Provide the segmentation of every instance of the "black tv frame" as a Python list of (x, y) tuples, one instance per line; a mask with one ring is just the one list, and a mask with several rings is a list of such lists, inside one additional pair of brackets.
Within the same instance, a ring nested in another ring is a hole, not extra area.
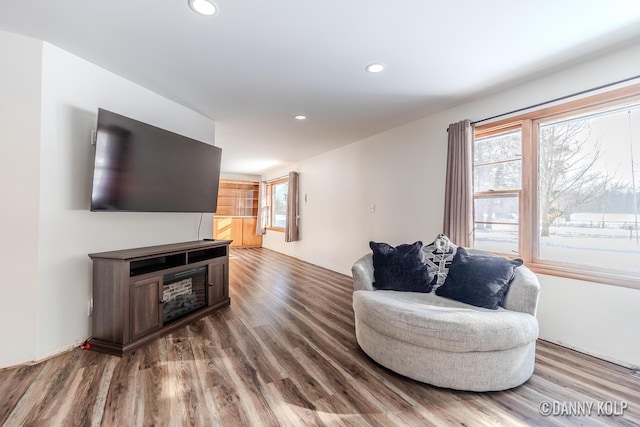
[(218, 147), (126, 117), (116, 113), (100, 108), (98, 112), (98, 123), (96, 135), (90, 211), (163, 212), (216, 212), (222, 150)]

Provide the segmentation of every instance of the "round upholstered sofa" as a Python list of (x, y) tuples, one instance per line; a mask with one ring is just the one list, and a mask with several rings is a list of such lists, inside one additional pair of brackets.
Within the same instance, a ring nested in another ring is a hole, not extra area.
[(522, 384), (534, 374), (535, 346), (538, 335), (538, 323), (535, 317), (540, 287), (536, 276), (525, 266), (518, 267), (501, 306), (496, 310), (478, 307), (429, 293), (376, 290), (374, 286), (374, 270), (372, 254), (368, 254), (356, 261), (352, 268), (354, 284), (353, 304), (357, 342), (365, 353), (381, 365), (404, 376), (440, 387), (473, 391), (493, 391), (509, 389)]

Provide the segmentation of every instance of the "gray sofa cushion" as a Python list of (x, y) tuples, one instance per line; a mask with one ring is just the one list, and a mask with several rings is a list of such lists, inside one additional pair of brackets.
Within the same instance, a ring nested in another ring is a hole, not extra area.
[(525, 345), (535, 340), (538, 335), (538, 321), (529, 314), (502, 309), (490, 310), (429, 294), (406, 293), (391, 291), (355, 291), (353, 295), (353, 306), (359, 320), (384, 335), (394, 339), (435, 350), (453, 352), (475, 352), (504, 350)]

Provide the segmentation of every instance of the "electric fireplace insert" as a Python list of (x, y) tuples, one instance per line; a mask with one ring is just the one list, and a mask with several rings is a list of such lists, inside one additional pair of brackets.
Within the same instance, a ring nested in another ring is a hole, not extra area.
[(168, 274), (163, 276), (163, 290), (162, 294), (163, 306), (163, 321), (165, 324), (183, 316), (207, 305), (206, 285), (207, 279), (207, 267), (203, 266), (184, 271)]

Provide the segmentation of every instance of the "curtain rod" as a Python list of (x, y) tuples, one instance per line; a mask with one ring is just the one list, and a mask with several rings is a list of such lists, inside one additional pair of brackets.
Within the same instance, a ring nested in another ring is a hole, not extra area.
[(288, 178), (288, 174), (286, 175), (285, 175), (278, 177), (263, 181), (269, 183), (270, 182), (278, 180), (285, 178)]
[(570, 94), (553, 99), (528, 106), (479, 120), (470, 122), (473, 125), (506, 116), (539, 107), (559, 101), (565, 100), (574, 97), (592, 92), (623, 83), (638, 79), (640, 79), (640, 75), (636, 75), (631, 77), (620, 80), (595, 87)]

